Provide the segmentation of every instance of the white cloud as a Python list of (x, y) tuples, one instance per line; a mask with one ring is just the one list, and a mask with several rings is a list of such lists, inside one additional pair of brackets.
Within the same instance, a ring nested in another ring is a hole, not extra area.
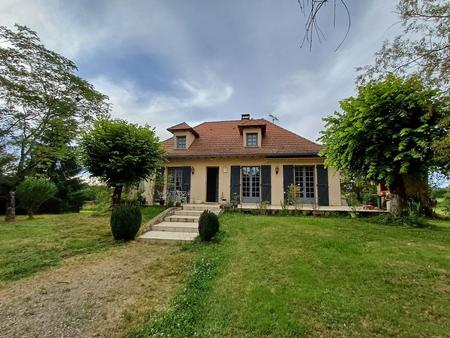
[[(338, 52), (333, 52), (347, 26), (341, 14), (336, 28), (332, 28), (332, 12), (321, 21), (329, 39), (322, 44), (314, 44), (312, 52), (298, 48), (303, 34), (302, 25), (304, 19), (300, 13), (296, 0), (284, 1), (196, 1), (174, 0), (170, 1), (136, 0), (128, 3), (118, 0), (77, 1), (47, 0), (2, 0), (0, 4), (0, 23), (11, 26), (15, 23), (25, 24), (37, 31), (44, 44), (80, 64), (88, 65), (90, 71), (82, 73), (112, 100), (114, 116), (156, 126), (161, 136), (166, 136), (165, 128), (184, 120), (193, 124), (208, 119), (238, 118), (241, 113), (249, 112), (256, 117), (273, 112), (281, 117), (281, 125), (315, 140), (323, 126), (321, 118), (338, 108), (338, 100), (354, 93), (355, 67), (369, 63), (382, 40), (390, 35), (388, 27), (395, 21), (391, 12), (395, 2), (389, 0), (373, 2), (353, 1), (349, 3), (353, 22), (350, 35)], [(157, 83), (141, 75), (147, 57), (149, 69), (155, 66), (155, 73), (162, 74)], [(140, 59), (135, 68), (129, 67), (126, 74), (116, 75), (121, 62), (133, 63), (136, 54)]]
[(91, 79), (91, 82), (95, 85), (97, 89), (109, 96), (112, 104), (112, 113), (114, 117), (122, 118), (138, 123), (147, 123), (153, 126), (156, 126), (158, 135), (163, 138), (168, 136), (166, 128), (180, 121), (186, 121), (188, 117), (186, 113), (194, 111), (198, 109), (211, 109), (229, 100), (233, 94), (233, 90), (232, 86), (219, 80), (216, 76), (209, 74), (205, 83), (192, 82), (186, 79), (178, 79), (173, 82), (174, 90), (173, 94), (148, 90), (142, 90), (134, 83), (128, 80), (117, 83), (104, 76)]

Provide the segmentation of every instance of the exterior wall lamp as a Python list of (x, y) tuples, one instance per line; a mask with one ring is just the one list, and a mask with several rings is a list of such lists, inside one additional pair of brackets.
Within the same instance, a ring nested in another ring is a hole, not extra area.
[(275, 168), (275, 171), (278, 176), (279, 171), (279, 167), (278, 164)]
[(191, 172), (193, 176), (195, 173), (195, 168), (193, 167), (191, 167)]

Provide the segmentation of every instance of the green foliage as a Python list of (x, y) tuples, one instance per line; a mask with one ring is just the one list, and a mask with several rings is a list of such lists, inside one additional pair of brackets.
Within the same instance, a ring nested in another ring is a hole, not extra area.
[(92, 130), (83, 135), (81, 144), (84, 152), (84, 163), (93, 176), (100, 178), (110, 186), (127, 185), (137, 184), (141, 180), (148, 178), (153, 173), (161, 166), (163, 158), (163, 152), (160, 146), (159, 141), (153, 130), (148, 125), (142, 126), (136, 125), (123, 120), (115, 120), (103, 119), (95, 122)]
[(446, 215), (449, 216), (450, 216), (450, 189), (447, 189), (446, 193), (444, 195), (442, 200), (441, 207)]
[(425, 88), (420, 80), (414, 76), (404, 79), (389, 74), (384, 81), (372, 82), (358, 90), (358, 96), (346, 99), (340, 102), (343, 113), (335, 112), (333, 116), (324, 119), (326, 123), (326, 128), (322, 133), (321, 141), (325, 144), (320, 154), (326, 156), (326, 163), (348, 173), (350, 177), (356, 177), (391, 184), (399, 180), (399, 175), (424, 171), (433, 165), (432, 158), (431, 144), (436, 139), (442, 137), (445, 131), (438, 127), (438, 123), (445, 113), (446, 104), (440, 97), (439, 91)]
[[(47, 166), (49, 162), (66, 159), (72, 156), (68, 149), (70, 143), (77, 138), (79, 131), (89, 126), (94, 117), (108, 114), (109, 107), (106, 96), (96, 91), (91, 84), (76, 75), (77, 69), (73, 62), (62, 56), (45, 48), (35, 32), (24, 26), (16, 25), (16, 30), (11, 30), (4, 26), (0, 26), (0, 134), (2, 143), (7, 145), (5, 156), (14, 157), (9, 163), (7, 175), (14, 177), (16, 182), (20, 182), (24, 176), (34, 173), (42, 165)], [(1, 163), (6, 158), (2, 155)]]
[(55, 196), (50, 199), (41, 206), (41, 212), (51, 213), (74, 212), (79, 212), (84, 203), (88, 198), (87, 194), (88, 186), (82, 182), (78, 175), (81, 173), (82, 168), (79, 162), (79, 158), (77, 149), (73, 147), (67, 147), (67, 155), (73, 155), (63, 160), (59, 160), (55, 158), (45, 164), (39, 165), (38, 172), (49, 177), (50, 180), (55, 183), (57, 190)]
[(301, 189), (302, 189), (300, 185), (290, 184), (288, 187), (287, 198), (288, 196), (288, 204), (291, 205), (295, 206), (297, 208), (299, 205), (301, 201), (300, 196)]
[(428, 172), (432, 169), (441, 169), (435, 159), (432, 147), (433, 142), (442, 138), (448, 131), (440, 126), (441, 119), (448, 113), (448, 98), (442, 97), (440, 91), (426, 88), (417, 76), (402, 78), (389, 74), (384, 80), (370, 83), (359, 88), (357, 97), (351, 97), (340, 102), (343, 112), (337, 112), (325, 119), (326, 127), (320, 139), (324, 145), (320, 154), (326, 157), (325, 163), (338, 169), (350, 179), (359, 179), (366, 181), (382, 182), (388, 185), (391, 191), (398, 199), (394, 211), (399, 214), (410, 197), (420, 201), (425, 214), (431, 214), (431, 203), (427, 189)]
[(434, 160), (443, 173), (448, 175), (450, 172), (450, 113), (448, 113), (448, 107), (447, 109), (447, 115), (439, 122), (439, 127), (447, 131), (446, 135), (434, 141), (433, 146), (434, 156)]
[(348, 177), (344, 176), (341, 181), (341, 190), (344, 197), (351, 206), (349, 200), (352, 200), (353, 204), (358, 203), (358, 204), (371, 202), (372, 203), (376, 203), (376, 195), (377, 191), (376, 189), (376, 185), (371, 182), (364, 181), (360, 178), (353, 179)]
[(233, 193), (232, 197), (230, 202), (234, 208), (237, 208), (240, 203), (240, 197), (238, 193)]
[(268, 201), (260, 201), (258, 204), (258, 213), (264, 215), (268, 213), (268, 208), (270, 204)]
[(445, 195), (450, 189), (448, 188), (436, 188), (432, 190), (432, 197), (437, 199), (438, 198), (443, 198)]
[(87, 190), (87, 194), (89, 198), (93, 203), (92, 207), (90, 209), (98, 213), (103, 213), (108, 212), (111, 208), (111, 188), (105, 185), (91, 185)]
[(420, 228), (429, 227), (430, 225), (427, 220), (427, 219), (422, 216), (420, 210), (420, 203), (415, 202), (411, 199), (408, 203), (408, 207), (406, 208), (404, 213), (400, 215), (394, 215), (390, 213), (386, 213), (373, 217), (373, 222), (388, 225), (399, 225), (415, 227)]
[(120, 203), (114, 207), (111, 216), (110, 224), (112, 233), (115, 240), (124, 240), (126, 241), (134, 239), (141, 225), (142, 217), (141, 211), (139, 207), (135, 205), (131, 205), (123, 203)]
[(33, 214), (38, 210), (42, 203), (43, 203), (54, 196), (57, 190), (56, 185), (47, 178), (36, 176), (38, 177), (26, 177), (24, 181), (17, 186), (17, 196), (21, 206), (25, 209), (30, 218), (32, 218)]
[(216, 235), (219, 230), (219, 220), (216, 214), (208, 210), (205, 210), (201, 215), (199, 219), (199, 234), (202, 241), (209, 241)]
[(373, 222), (386, 225), (396, 225), (416, 227), (421, 228), (429, 226), (429, 223), (422, 217), (418, 215), (409, 215), (405, 214), (405, 215), (396, 216), (390, 213), (386, 213), (379, 215), (372, 218)]

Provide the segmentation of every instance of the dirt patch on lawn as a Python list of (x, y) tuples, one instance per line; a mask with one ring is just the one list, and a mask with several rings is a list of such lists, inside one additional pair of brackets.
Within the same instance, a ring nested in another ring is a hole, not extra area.
[(161, 245), (142, 242), (134, 242), (129, 244), (113, 248), (105, 252), (72, 258), (63, 262), (63, 266), (38, 273), (31, 277), (6, 285), (0, 289), (0, 335), (6, 337), (118, 337), (123, 335), (128, 329), (141, 321), (143, 312), (150, 309), (160, 310), (168, 306), (170, 300), (176, 290), (183, 282), (189, 265), (190, 253), (181, 250), (179, 246)]

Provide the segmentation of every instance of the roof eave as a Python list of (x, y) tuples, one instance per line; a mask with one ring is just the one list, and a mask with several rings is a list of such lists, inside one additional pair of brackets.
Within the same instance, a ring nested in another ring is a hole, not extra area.
[(317, 157), (323, 157), (316, 152), (304, 152), (300, 153), (254, 153), (250, 154), (234, 153), (228, 153), (220, 154), (214, 153), (192, 154), (166, 154), (166, 158), (170, 159), (183, 158), (190, 158), (219, 157), (255, 157), (278, 158), (294, 158)]

